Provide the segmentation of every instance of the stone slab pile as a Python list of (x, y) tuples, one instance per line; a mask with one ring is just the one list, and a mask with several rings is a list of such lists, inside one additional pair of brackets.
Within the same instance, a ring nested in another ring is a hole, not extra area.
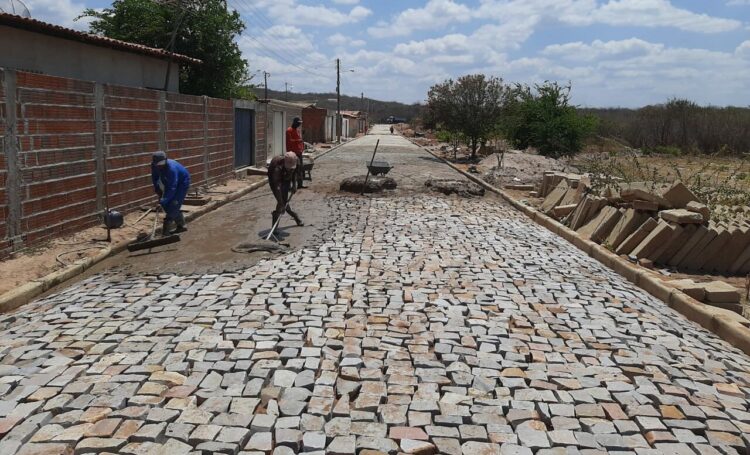
[(742, 308), (740, 304), (741, 298), (741, 294), (739, 290), (730, 284), (720, 281), (714, 281), (698, 283), (690, 279), (685, 279), (681, 280), (674, 280), (667, 283), (684, 292), (691, 297), (697, 300), (708, 304), (726, 309), (742, 314)]
[(584, 238), (606, 246), (619, 255), (629, 255), (632, 259), (663, 266), (669, 266), (681, 271), (738, 275), (750, 274), (750, 223), (740, 220), (730, 223), (721, 223), (710, 220), (710, 210), (681, 181), (665, 187), (646, 182), (627, 183), (608, 188), (600, 197), (591, 193), (582, 176), (575, 178), (566, 174), (550, 173), (541, 187), (549, 188), (553, 183), (539, 209), (576, 231)]
[(565, 181), (569, 184), (570, 187), (576, 188), (578, 184), (582, 179), (582, 175), (560, 172), (545, 172), (543, 175), (542, 180), (538, 194), (539, 197), (545, 198), (558, 186), (560, 182)]

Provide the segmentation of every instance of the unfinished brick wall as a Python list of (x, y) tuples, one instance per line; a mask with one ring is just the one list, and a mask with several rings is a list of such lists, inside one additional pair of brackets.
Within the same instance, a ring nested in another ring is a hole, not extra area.
[(5, 110), (6, 106), (4, 86), (4, 73), (0, 71), (0, 136), (0, 165), (0, 257), (3, 257), (9, 253), (10, 249), (10, 243), (7, 238), (8, 234), (7, 225), (8, 210), (6, 189), (7, 179), (5, 140), (6, 122), (5, 123), (6, 114)]
[(110, 207), (125, 210), (149, 202), (155, 202), (148, 165), (152, 153), (161, 148), (161, 136), (160, 92), (142, 89), (114, 86), (105, 86), (103, 97), (104, 110), (103, 115), (103, 129), (106, 158), (106, 181)]
[(326, 142), (325, 126), (327, 114), (327, 110), (315, 107), (307, 107), (302, 110), (303, 129), (302, 127), (303, 141), (313, 144)]
[(93, 83), (61, 78), (55, 78), (31, 73), (17, 72), (16, 77), (16, 102), (19, 178), (21, 206), (20, 229), (26, 244), (34, 244), (41, 240), (90, 225), (96, 210), (95, 112)]
[[(10, 248), (8, 222), (18, 226), (15, 247), (29, 246), (62, 234), (100, 223), (99, 215), (106, 206), (126, 211), (143, 204), (156, 202), (150, 179), (150, 155), (161, 149), (190, 169), (194, 187), (227, 179), (233, 172), (233, 109), (231, 101), (168, 93), (150, 90), (107, 85), (29, 73), (0, 70), (3, 90), (0, 94), (0, 122), (4, 147), (0, 159), (0, 258), (7, 254)], [(7, 127), (8, 104), (14, 104), (16, 130)], [(18, 210), (13, 211), (9, 195), (11, 189), (16, 189)], [(15, 156), (19, 168), (14, 172), (7, 163), (7, 156)], [(7, 102), (5, 90), (14, 90), (15, 102)], [(19, 146), (10, 150), (6, 144), (16, 140)], [(11, 182), (11, 173), (19, 178)]]
[(234, 172), (234, 108), (232, 102), (227, 100), (207, 98), (208, 106), (207, 131), (208, 167), (206, 178), (210, 184), (225, 178)]

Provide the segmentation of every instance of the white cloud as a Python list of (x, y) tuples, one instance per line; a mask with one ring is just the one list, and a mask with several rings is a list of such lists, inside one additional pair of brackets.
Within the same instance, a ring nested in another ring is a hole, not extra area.
[(340, 33), (336, 33), (336, 34), (330, 36), (327, 40), (328, 43), (334, 46), (343, 46), (347, 44), (350, 40), (349, 38)]
[(351, 38), (340, 33), (335, 33), (337, 34), (332, 35), (326, 40), (329, 45), (340, 47), (361, 47), (367, 44), (365, 41)]
[(577, 26), (599, 24), (636, 27), (669, 27), (699, 33), (716, 33), (739, 29), (743, 25), (739, 20), (722, 18), (692, 12), (688, 10), (676, 7), (668, 0), (610, 0), (601, 5), (595, 0), (481, 0), (481, 4), (474, 16), (481, 18), (491, 17), (504, 23), (522, 18), (534, 17), (541, 21), (557, 22)]
[(356, 6), (349, 12), (349, 17), (350, 19), (358, 22), (364, 19), (372, 14), (372, 11), (367, 8), (360, 6)]
[(745, 6), (750, 5), (750, 0), (729, 0), (727, 3), (727, 5), (732, 6)]
[(394, 52), (399, 55), (414, 56), (421, 56), (439, 54), (462, 53), (468, 52), (471, 47), (468, 36), (461, 34), (451, 34), (438, 38), (399, 44), (395, 47)]
[(331, 8), (321, 5), (314, 6), (305, 4), (300, 4), (295, 0), (259, 0), (255, 2), (256, 6), (267, 9), (270, 15), (276, 22), (293, 25), (298, 25), (308, 27), (312, 24), (319, 27), (334, 27), (339, 26), (353, 22), (359, 22), (373, 13), (367, 8), (358, 5), (352, 8), (350, 12), (345, 13), (335, 8)]
[(253, 69), (262, 69), (271, 73), (276, 77), (287, 77), (305, 75), (309, 80), (311, 75), (314, 80), (326, 79), (326, 74), (319, 68), (330, 63), (330, 59), (318, 51), (308, 35), (296, 26), (284, 25), (276, 25), (269, 28), (264, 35), (256, 36), (246, 33), (239, 38), (238, 43), (243, 54)]
[(445, 26), (454, 23), (461, 23), (468, 22), (472, 16), (472, 10), (465, 5), (457, 3), (452, 0), (429, 0), (423, 8), (409, 8), (396, 15), (391, 23), (382, 23), (368, 29), (369, 33), (373, 36), (383, 38), (383, 37), (406, 36), (417, 30), (427, 30)]
[(738, 20), (714, 17), (704, 14), (699, 14), (673, 6), (669, 0), (613, 0), (599, 8), (590, 16), (577, 18), (582, 23), (602, 23), (610, 25), (618, 25), (656, 27), (672, 27), (687, 31), (703, 33), (718, 33), (738, 29), (743, 25)]
[(333, 3), (337, 4), (346, 5), (354, 5), (359, 3), (359, 0), (333, 0)]
[(661, 50), (664, 46), (661, 44), (655, 44), (636, 38), (616, 41), (606, 41), (596, 40), (589, 44), (578, 42), (551, 45), (542, 50), (542, 55), (553, 57), (558, 57), (566, 60), (577, 61), (590, 61), (614, 58), (630, 58), (650, 53)]
[(750, 50), (750, 42), (741, 44), (736, 52), (722, 52), (691, 48), (669, 47), (663, 44), (648, 42), (636, 39), (618, 41), (594, 41), (590, 43), (575, 42), (549, 46), (541, 52), (542, 58), (525, 58), (510, 62), (504, 68), (504, 74), (512, 80), (520, 80), (528, 82), (550, 80), (572, 81), (574, 88), (574, 100), (579, 103), (595, 106), (623, 105), (633, 107), (660, 102), (674, 96), (688, 98), (704, 104), (712, 103), (722, 105), (737, 104), (737, 93), (745, 93), (750, 87), (750, 83), (735, 75), (750, 72), (750, 62), (738, 58), (735, 54), (745, 49)]
[(745, 58), (750, 58), (750, 41), (745, 41), (742, 43), (736, 48), (735, 53), (738, 56)]
[(75, 18), (81, 14), (86, 7), (84, 3), (71, 0), (25, 0), (24, 2), (30, 11), (31, 17), (38, 20), (79, 30), (87, 30), (90, 19), (82, 19), (75, 22)]

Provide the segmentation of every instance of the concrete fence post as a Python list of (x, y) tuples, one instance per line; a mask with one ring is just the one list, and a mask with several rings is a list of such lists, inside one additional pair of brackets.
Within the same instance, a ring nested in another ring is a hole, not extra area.
[(95, 137), (96, 185), (97, 210), (100, 214), (105, 208), (106, 203), (105, 200), (105, 185), (107, 185), (105, 156), (104, 145), (104, 86), (100, 83), (96, 83), (94, 97), (95, 119)]
[(21, 222), (22, 215), (21, 200), (21, 180), (19, 159), (20, 147), (17, 128), (18, 123), (17, 114), (17, 74), (15, 70), (4, 69), (0, 71), (2, 78), (3, 90), (5, 94), (5, 110), (6, 114), (5, 125), (5, 130), (3, 138), (3, 149), (7, 168), (6, 189), (8, 207), (6, 224), (7, 228), (7, 237), (11, 244), (11, 249), (15, 251), (23, 247), (23, 242)]
[(166, 92), (160, 92), (159, 95), (159, 149), (162, 151), (167, 152), (167, 124), (166, 101)]
[(204, 185), (208, 185), (209, 175), (209, 162), (208, 139), (208, 97), (204, 95), (202, 98), (203, 100), (203, 151), (204, 173)]

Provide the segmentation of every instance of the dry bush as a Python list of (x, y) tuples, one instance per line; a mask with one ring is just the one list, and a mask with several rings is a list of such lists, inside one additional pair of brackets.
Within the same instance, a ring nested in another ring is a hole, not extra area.
[(578, 157), (574, 164), (584, 172), (591, 174), (592, 191), (600, 192), (608, 187), (613, 188), (622, 183), (649, 182), (654, 190), (663, 184), (670, 184), (676, 181), (681, 181), (714, 211), (721, 206), (745, 206), (750, 204), (750, 160), (744, 157), (645, 155), (637, 151), (627, 150), (616, 153), (589, 153)]

